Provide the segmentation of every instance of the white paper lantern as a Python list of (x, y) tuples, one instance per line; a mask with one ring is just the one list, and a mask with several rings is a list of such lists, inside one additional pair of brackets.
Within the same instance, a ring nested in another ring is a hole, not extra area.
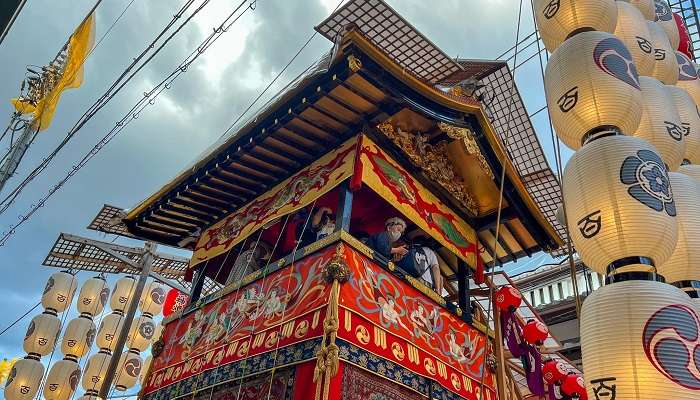
[(23, 345), (24, 351), (29, 354), (35, 354), (41, 356), (49, 355), (54, 348), (61, 330), (61, 322), (53, 310), (46, 310), (45, 312), (36, 316), (31, 320), (24, 338)]
[(118, 313), (112, 313), (104, 317), (100, 323), (96, 338), (96, 344), (101, 349), (106, 349), (113, 352), (117, 343), (117, 339), (124, 323), (124, 318), (123, 314), (116, 312)]
[(32, 400), (37, 392), (43, 377), (44, 371), (44, 367), (42, 363), (36, 359), (32, 358), (25, 358), (16, 362), (13, 366), (7, 379), (3, 397), (8, 400)]
[(124, 312), (128, 307), (133, 296), (136, 286), (136, 279), (130, 276), (127, 276), (119, 279), (115, 284), (115, 287), (111, 296), (110, 303), (111, 310), (118, 310)]
[(644, 139), (655, 147), (665, 163), (671, 171), (676, 171), (683, 160), (686, 150), (682, 123), (673, 98), (662, 83), (653, 78), (641, 76), (640, 81), (643, 97), (643, 112), (641, 122), (634, 136)]
[(584, 30), (592, 30), (603, 31), (611, 33), (615, 28), (617, 16), (617, 8), (614, 0), (534, 0), (534, 7), (536, 19), (540, 34), (547, 50), (552, 52), (571, 35)]
[[(610, 136), (601, 138), (587, 144), (573, 155), (565, 169), (563, 179), (563, 192), (572, 240), (583, 262), (594, 271), (603, 274), (607, 273), (608, 266), (620, 260), (631, 260), (628, 270), (649, 260), (656, 266), (664, 262), (671, 256), (676, 244), (677, 234), (676, 209), (666, 169), (652, 146), (641, 139), (627, 136)], [(644, 258), (632, 262), (631, 258)], [(638, 269), (649, 269), (646, 265)]]
[(80, 366), (76, 361), (64, 359), (56, 362), (50, 369), (44, 385), (43, 393), (46, 400), (67, 400), (71, 399), (80, 382), (81, 374)]
[(700, 113), (695, 103), (686, 90), (680, 87), (671, 85), (666, 85), (666, 89), (669, 93), (676, 107), (681, 121), (684, 133), (685, 150), (684, 159), (692, 163), (700, 163)]
[(654, 48), (654, 52), (655, 64), (652, 76), (664, 83), (671, 85), (676, 84), (678, 77), (678, 64), (675, 56), (675, 49), (672, 48), (667, 36), (662, 28), (655, 22), (647, 21), (651, 37), (652, 44)]
[(655, 0), (655, 20), (663, 29), (666, 34), (673, 49), (678, 49), (680, 41), (680, 36), (677, 24), (675, 22), (671, 8), (665, 0)]
[(84, 314), (70, 321), (65, 330), (62, 341), (61, 348), (62, 353), (67, 356), (69, 355), (79, 359), (86, 354), (90, 349), (94, 341), (96, 334), (96, 330), (94, 322), (90, 319), (88, 315)]
[(144, 351), (149, 347), (155, 331), (155, 320), (147, 314), (143, 314), (137, 319), (135, 319), (130, 329), (127, 342), (129, 349), (136, 349), (140, 352)]
[(66, 272), (56, 272), (48, 279), (42, 298), (42, 304), (45, 309), (52, 309), (60, 313), (67, 309), (71, 303), (77, 288), (77, 279), (72, 275)]
[(611, 34), (602, 32), (583, 32), (569, 39), (554, 52), (546, 67), (545, 82), (548, 105), (554, 126), (559, 136), (565, 144), (573, 149), (580, 148), (583, 140), (598, 130), (607, 130), (611, 127), (616, 127), (626, 134), (632, 134), (637, 128), (641, 119), (642, 99), (637, 73), (630, 52), (618, 38)]
[(678, 212), (678, 240), (673, 255), (664, 263), (657, 267), (657, 272), (665, 277), (667, 283), (673, 283), (681, 281), (700, 281), (700, 200), (700, 182), (684, 174), (670, 171), (669, 176)]
[(627, 2), (637, 7), (642, 14), (646, 20), (654, 21), (656, 17), (654, 0), (624, 0)]
[(676, 85), (686, 90), (694, 101), (696, 106), (700, 107), (700, 77), (694, 63), (684, 54), (677, 51), (676, 53), (676, 57), (679, 69), (678, 81)]
[(117, 370), (118, 372), (114, 383), (115, 385), (115, 389), (119, 391), (124, 391), (134, 386), (140, 376), (143, 364), (143, 361), (137, 352), (129, 351), (122, 354)]
[(98, 394), (104, 382), (107, 370), (111, 360), (112, 355), (108, 352), (102, 349), (101, 351), (91, 356), (86, 364), (83, 374), (82, 381), (82, 387), (90, 394), (94, 395)]
[(103, 310), (109, 297), (110, 291), (105, 280), (100, 277), (94, 277), (85, 281), (78, 296), (77, 304), (77, 308), (80, 313), (87, 313), (93, 316), (100, 314)]
[(149, 354), (146, 358), (144, 362), (142, 367), (141, 372), (139, 379), (141, 386), (145, 386), (153, 359), (152, 355)]
[(650, 76), (653, 72), (655, 64), (653, 46), (651, 40), (651, 35), (647, 23), (639, 9), (632, 5), (623, 1), (616, 1), (618, 12), (617, 25), (614, 33), (626, 46), (631, 53), (639, 75)]
[(700, 319), (690, 298), (677, 288), (667, 284), (653, 281), (626, 281), (606, 285), (596, 290), (584, 301), (581, 314), (581, 336), (583, 367), (589, 398), (595, 399), (595, 392), (601, 388), (600, 380), (609, 387), (616, 386), (616, 400), (658, 400), (663, 399), (684, 400), (697, 399), (700, 392), (700, 377), (694, 367), (697, 356), (692, 352), (699, 343), (697, 335), (700, 330)]
[(151, 281), (145, 288), (142, 295), (139, 306), (142, 313), (147, 313), (156, 316), (162, 312), (164, 301), (165, 301), (166, 291), (163, 285), (156, 281)]
[(678, 172), (682, 173), (694, 179), (699, 183), (700, 183), (700, 165), (690, 164), (692, 165), (683, 165), (679, 168)]

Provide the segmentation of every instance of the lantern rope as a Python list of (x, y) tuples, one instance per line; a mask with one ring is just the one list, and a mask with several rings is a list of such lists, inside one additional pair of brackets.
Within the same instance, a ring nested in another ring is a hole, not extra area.
[[(268, 276), (267, 271), (272, 259), (272, 254), (273, 256), (285, 231), (288, 222), (291, 217), (291, 213), (286, 215), (286, 217), (279, 234), (271, 251), (271, 253), (263, 270), (263, 277), (261, 285), (264, 291), (266, 281)], [(242, 392), (243, 380), (245, 377), (246, 370), (248, 366), (247, 358), (242, 361), (241, 374), (239, 378), (235, 378), (232, 380), (240, 380), (236, 399), (239, 400)], [(259, 312), (261, 304), (258, 302), (255, 313), (256, 314), (255, 318), (252, 322), (252, 329), (245, 348), (250, 349), (253, 337), (253, 333), (255, 328), (255, 324), (260, 316)], [(213, 396), (214, 387), (212, 387), (212, 391), (209, 400), (211, 400)]]
[(33, 311), (39, 306), (41, 305), (41, 301), (38, 302), (38, 303), (31, 308), (21, 316), (0, 332), (0, 336), (1, 336), (10, 329), (18, 323)]
[[(317, 199), (315, 199), (312, 204), (298, 240), (296, 242), (292, 254), (291, 262), (287, 276), (287, 285), (285, 291), (285, 295), (289, 293), (292, 274), (294, 270), (294, 265), (296, 253), (301, 243), (301, 238), (304, 234), (307, 228), (315, 207)], [(280, 339), (282, 335), (283, 324), (288, 304), (288, 301), (284, 305), (280, 319), (280, 325), (275, 348), (270, 379), (266, 400), (269, 400), (270, 398), (274, 376), (276, 370), (275, 366), (277, 361)]]
[[(243, 253), (248, 240), (247, 236), (243, 241), (233, 262), (231, 268), (233, 269), (236, 263), (240, 258)], [(229, 250), (221, 263), (215, 276), (214, 281), (218, 278), (232, 252)], [(254, 254), (265, 229), (261, 229), (257, 237), (252, 250)], [(249, 258), (246, 262), (242, 276), (246, 276), (251, 259)], [(212, 349), (213, 343), (210, 343), (205, 349), (202, 354), (205, 354)], [(194, 386), (193, 397), (196, 395), (197, 389), (200, 379), (198, 379), (198, 384)], [(205, 274), (208, 261), (202, 270), (202, 274)], [(236, 291), (235, 296), (236, 296), (240, 293), (240, 284)], [(213, 393), (213, 386), (210, 395), (210, 400)], [(182, 316), (185, 314), (181, 314), (179, 321), (182, 321)], [(206, 277), (201, 278), (206, 280)], [(228, 330), (225, 332), (228, 334)]]
[[(501, 170), (499, 186), (499, 197), (496, 220), (496, 227), (494, 237), (494, 269), (498, 263), (502, 268), (502, 264), (496, 254), (500, 232), (504, 191), (507, 151), (505, 151), (501, 163)], [(508, 118), (506, 122), (506, 127), (503, 138), (504, 146), (507, 150), (510, 137), (510, 126), (512, 119), (512, 114), (511, 110), (515, 102), (513, 94), (515, 86), (515, 77), (516, 71), (514, 67), (512, 74), (513, 76), (509, 93), (510, 101), (506, 114)], [(487, 303), (485, 330), (485, 337), (487, 342), (489, 337), (490, 323), (493, 306), (492, 300), (494, 291), (493, 274), (485, 279), (489, 288), (489, 293)], [(523, 0), (519, 0), (519, 6), (514, 49), (515, 53), (513, 57), (513, 65), (517, 68), (518, 47), (520, 43), (519, 39), (521, 26)], [(485, 368), (482, 364), (482, 371), (479, 384), (480, 388), (480, 400), (484, 400), (484, 389), (486, 372)], [(497, 322), (494, 317), (494, 327)], [(499, 362), (505, 362), (502, 358)]]
[[(234, 266), (236, 262), (240, 258), (247, 243), (249, 237), (246, 237), (241, 244), (238, 250), (238, 254), (234, 260)], [(185, 313), (181, 311), (179, 316), (177, 319), (177, 323), (175, 327), (174, 332), (178, 331), (181, 324), (183, 322)], [(233, 250), (232, 250), (228, 252), (227, 251), (226, 256), (222, 262), (216, 275), (217, 277), (226, 263), (227, 259)], [(259, 233), (253, 248), (253, 252), (256, 249), (263, 232), (265, 231), (262, 228)], [(203, 274), (206, 270), (210, 260), (207, 260), (204, 265), (202, 269)], [(245, 275), (247, 271), (249, 264), (249, 259), (245, 266), (243, 275)], [(173, 350), (173, 346), (169, 346), (168, 351), (168, 355), (171, 355)], [(240, 290), (240, 285), (236, 292), (236, 296)], [(196, 387), (193, 396), (193, 398), (196, 393)], [(207, 349), (205, 352), (210, 350)], [(173, 341), (171, 344), (175, 342)]]
[[(248, 237), (246, 237), (240, 247), (237, 255), (232, 264), (231, 268), (233, 269), (243, 253)], [(232, 251), (229, 251), (220, 265), (217, 272), (214, 277), (214, 281), (216, 281), (224, 267)], [(252, 253), (254, 254), (265, 229), (261, 229), (252, 248)], [(247, 258), (242, 276), (246, 275), (250, 264), (251, 258)], [(202, 354), (206, 354), (213, 347), (213, 343), (210, 343)], [(193, 397), (195, 397), (197, 389), (197, 385), (201, 384), (201, 379), (198, 379), (198, 384), (194, 386)], [(240, 292), (241, 286), (239, 285), (234, 296), (238, 296)], [(212, 386), (209, 399), (212, 399), (214, 388)], [(206, 263), (205, 267), (202, 271), (203, 275), (206, 272)], [(226, 334), (228, 335), (229, 331), (227, 328)], [(203, 380), (203, 373), (202, 378)]]
[[(579, 293), (576, 268), (573, 258), (573, 247), (571, 241), (571, 237), (568, 225), (568, 219), (566, 211), (566, 207), (563, 194), (563, 173), (561, 155), (560, 139), (555, 134), (551, 119), (550, 111), (546, 103), (544, 109), (547, 109), (547, 117), (552, 145), (555, 155), (555, 163), (557, 175), (559, 182), (559, 190), (564, 218), (564, 228), (566, 233), (567, 255), (574, 293), (577, 318), (580, 318), (581, 305), (581, 301)], [(535, 31), (537, 34), (537, 44), (538, 50), (542, 51), (540, 43), (539, 31), (537, 28), (535, 13), (534, 1), (530, 0), (532, 12), (533, 24), (535, 24)], [(538, 56), (541, 78), (546, 97), (545, 75), (544, 64), (541, 56)], [(544, 50), (545, 56), (548, 60), (548, 53)]]

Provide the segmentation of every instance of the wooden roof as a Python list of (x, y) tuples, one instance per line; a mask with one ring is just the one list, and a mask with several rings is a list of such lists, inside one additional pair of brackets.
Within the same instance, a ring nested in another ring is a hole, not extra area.
[[(502, 118), (505, 103), (502, 98), (512, 93), (512, 78), (504, 62), (465, 60), (445, 62), (447, 73), (439, 74), (423, 69), (407, 69), (406, 59), (399, 58), (396, 52), (381, 48), (393, 37), (381, 31), (383, 24), (372, 24), (372, 29), (362, 28), (362, 21), (350, 18), (361, 14), (346, 12), (342, 18), (332, 16), (317, 28), (336, 42), (333, 53), (323, 58), (266, 105), (263, 110), (219, 142), (198, 161), (153, 195), (129, 212), (124, 221), (131, 235), (178, 247), (190, 247), (201, 232), (225, 216), (251, 201), (352, 136), (361, 132), (375, 134), (377, 124), (407, 109), (436, 121), (469, 128), (475, 133), (480, 150), (498, 180), (501, 168), (506, 167), (505, 195), (507, 208), (503, 209), (498, 244), (495, 240), (495, 214), (475, 215), (463, 209), (455, 199), (418, 171), (414, 171), (421, 182), (455, 210), (477, 230), (486, 262), (506, 262), (540, 250), (556, 248), (562, 241), (552, 228), (559, 194), (557, 182), (548, 166), (518, 94), (517, 124), (510, 127), (519, 136), (511, 141), (502, 139), (507, 130)], [(471, 79), (482, 82), (474, 96), (452, 95), (438, 87)], [(398, 147), (384, 143), (400, 163), (411, 163)], [(435, 61), (430, 50), (410, 58), (417, 64)], [(344, 7), (360, 4), (380, 4), (382, 0), (353, 0)], [(387, 21), (394, 21), (391, 8), (381, 8), (381, 17)], [(426, 40), (420, 45), (428, 49), (435, 46), (421, 35), (412, 35), (413, 40)], [(333, 35), (347, 21), (342, 38)], [(359, 66), (348, 61), (351, 55), (361, 62)], [(478, 100), (491, 99), (485, 106)]]

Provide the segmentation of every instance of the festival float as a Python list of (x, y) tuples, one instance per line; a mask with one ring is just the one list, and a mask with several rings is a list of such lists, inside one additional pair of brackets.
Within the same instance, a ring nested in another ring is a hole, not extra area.
[[(697, 249), (700, 141), (700, 83), (687, 30), (664, 0), (620, 2), (610, 0), (534, 1), (533, 14), (546, 50), (552, 53), (543, 74), (548, 110), (557, 137), (575, 152), (558, 181), (548, 164), (506, 61), (453, 59), (381, 0), (349, 0), (315, 28), (333, 48), (250, 119), (238, 125), (171, 182), (119, 218), (128, 236), (193, 251), (187, 272), (191, 292), (168, 292), (156, 282), (149, 284), (124, 354), (115, 355), (112, 340), (121, 323), (134, 278), (122, 278), (113, 289), (111, 312), (96, 331), (91, 307), (69, 323), (60, 348), (65, 358), (51, 368), (44, 391), (46, 398), (71, 398), (82, 371), (76, 364), (97, 337), (99, 352), (91, 356), (83, 374), (84, 399), (96, 399), (110, 359), (120, 355), (116, 389), (125, 390), (142, 378), (141, 399), (244, 399), (291, 400), (466, 399), (695, 399), (700, 395), (698, 290)], [(586, 267), (606, 276), (606, 285), (589, 296), (580, 308), (583, 373), (557, 354), (560, 344), (500, 266), (541, 251), (570, 255), (575, 248)], [(57, 314), (66, 308), (51, 297), (58, 290), (70, 305), (77, 282), (70, 274), (58, 273), (24, 342), (28, 357), (15, 363), (8, 379), (5, 398), (30, 399), (38, 391), (44, 370), (41, 360), (58, 342)], [(79, 296), (105, 305), (109, 289), (96, 277)], [(153, 314), (164, 313), (162, 333), (155, 333)], [(202, 293), (205, 282), (215, 282), (221, 289)], [(140, 355), (157, 337), (145, 362)]]

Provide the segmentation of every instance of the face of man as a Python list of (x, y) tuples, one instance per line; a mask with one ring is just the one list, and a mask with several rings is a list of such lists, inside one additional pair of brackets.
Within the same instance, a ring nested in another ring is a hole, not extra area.
[(392, 242), (396, 241), (400, 238), (403, 233), (405, 229), (403, 225), (399, 224), (392, 224), (387, 227), (387, 231), (390, 238)]

